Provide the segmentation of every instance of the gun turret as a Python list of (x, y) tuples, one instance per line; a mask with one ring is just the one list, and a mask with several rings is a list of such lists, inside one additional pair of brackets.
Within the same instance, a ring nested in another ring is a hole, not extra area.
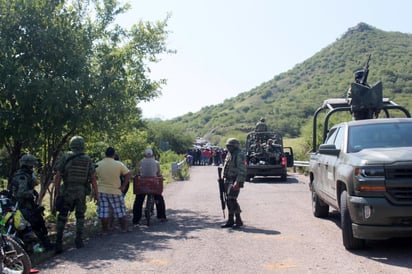
[(350, 93), (350, 101), (349, 101), (354, 120), (372, 119), (378, 116), (380, 111), (383, 106), (382, 84), (379, 80), (375, 85), (371, 86), (367, 85), (367, 79), (369, 71), (369, 63), (371, 56), (370, 53), (363, 69), (363, 70), (355, 72), (355, 82), (351, 84)]

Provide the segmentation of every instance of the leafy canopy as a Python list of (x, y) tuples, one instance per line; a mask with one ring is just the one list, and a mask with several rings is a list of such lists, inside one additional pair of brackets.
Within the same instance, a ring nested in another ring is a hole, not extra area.
[(158, 55), (173, 52), (166, 48), (167, 28), (167, 19), (153, 23), (139, 21), (128, 31), (115, 23), (116, 16), (126, 11), (130, 5), (120, 5), (118, 0), (38, 0), (34, 1), (22, 0), (0, 0), (0, 95), (2, 99), (0, 103), (0, 147), (5, 147), (10, 157), (10, 175), (17, 167), (18, 159), (23, 150), (34, 154), (43, 162), (44, 186), (47, 187), (50, 181), (54, 164), (67, 141), (74, 135), (83, 135), (88, 139), (119, 140), (123, 133), (130, 129), (138, 129), (141, 125), (141, 111), (137, 106), (138, 102), (152, 99), (159, 95), (163, 80), (153, 81), (149, 76), (149, 64), (158, 61)]

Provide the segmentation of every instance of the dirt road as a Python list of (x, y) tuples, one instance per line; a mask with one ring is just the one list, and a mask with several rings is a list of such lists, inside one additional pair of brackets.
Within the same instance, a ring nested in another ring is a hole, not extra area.
[(189, 181), (175, 182), (166, 186), (164, 193), (169, 221), (165, 223), (156, 222), (150, 227), (140, 226), (125, 234), (116, 233), (106, 236), (98, 236), (87, 241), (85, 249), (71, 249), (37, 267), (44, 273), (232, 273), (411, 273), (412, 265), (412, 240), (397, 240), (378, 242), (369, 242), (366, 250), (351, 252), (346, 251), (342, 245), (339, 216), (336, 212), (331, 212), (328, 219), (313, 218), (307, 178), (296, 174), (289, 174), (287, 184), (277, 179), (258, 178), (253, 183), (246, 183), (239, 197), (245, 226), (239, 230), (220, 228), (220, 224), (224, 222), (218, 196), (217, 177), (217, 166), (197, 166), (191, 168), (191, 177)]

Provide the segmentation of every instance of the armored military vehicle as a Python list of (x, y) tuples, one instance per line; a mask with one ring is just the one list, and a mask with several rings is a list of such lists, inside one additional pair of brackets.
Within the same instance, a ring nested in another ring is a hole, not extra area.
[[(397, 237), (412, 237), (412, 120), (408, 110), (392, 101), (382, 96), (382, 83), (379, 82), (372, 86), (366, 85), (367, 65), (360, 75), (363, 75), (363, 81), (357, 80), (352, 83), (349, 98), (338, 98), (325, 100), (322, 106), (315, 111), (313, 122), (313, 147), (310, 157), (310, 181), (309, 186), (312, 197), (312, 210), (315, 217), (324, 218), (328, 216), (330, 206), (340, 212), (343, 244), (347, 250), (364, 248), (365, 240), (376, 240)], [(352, 113), (353, 121), (345, 121), (329, 127), (329, 120), (332, 115), (343, 112)], [(319, 113), (326, 113), (323, 124), (322, 144), (317, 148), (317, 137), (318, 119)]]
[(287, 167), (293, 167), (294, 163), (293, 156), (293, 149), (290, 147), (283, 147), (283, 139), (281, 134), (273, 131), (268, 131), (260, 132), (252, 131), (247, 134), (246, 139), (246, 146), (245, 151), (247, 172), (246, 177), (246, 182), (257, 176), (280, 176), (282, 180), (287, 180)]

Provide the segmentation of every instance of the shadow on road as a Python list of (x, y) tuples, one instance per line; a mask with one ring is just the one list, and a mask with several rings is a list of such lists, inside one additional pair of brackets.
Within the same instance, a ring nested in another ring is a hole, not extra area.
[[(347, 251), (352, 253), (381, 263), (412, 269), (412, 262), (410, 259), (412, 256), (412, 238), (394, 238), (396, 239), (382, 240), (370, 240), (366, 241), (366, 245), (364, 249), (360, 250), (355, 250)], [(334, 209), (333, 211), (329, 212), (329, 216), (325, 220), (334, 222), (339, 229), (339, 233), (341, 228), (340, 213)], [(338, 238), (341, 242), (341, 234), (340, 233)]]
[(279, 177), (255, 177), (248, 183), (257, 184), (267, 183), (284, 184), (290, 184), (299, 183), (299, 180), (294, 177), (288, 177), (286, 181), (283, 180)]
[[(141, 256), (142, 251), (147, 251), (171, 248), (170, 241), (175, 241), (193, 239), (199, 238), (193, 232), (198, 230), (213, 229), (221, 230), (220, 226), (222, 223), (222, 218), (205, 213), (203, 214), (195, 211), (184, 209), (180, 210), (168, 209), (167, 211), (169, 222), (162, 223), (155, 219), (152, 226), (141, 225), (134, 227), (132, 232), (124, 233), (116, 232), (105, 236), (97, 235), (86, 242), (85, 248), (79, 249), (71, 248), (60, 255), (56, 256), (41, 264), (40, 268), (44, 269), (57, 267), (66, 261), (72, 261), (79, 265), (82, 269), (95, 271), (100, 269), (104, 274), (104, 270), (115, 260), (140, 261), (145, 260)], [(238, 230), (228, 229), (232, 232), (242, 231), (244, 233), (251, 233), (271, 235), (281, 234), (277, 231), (268, 230), (245, 226)]]
[(282, 234), (278, 231), (274, 230), (269, 230), (253, 227), (246, 225), (238, 229), (230, 229), (229, 232), (234, 233), (238, 232), (249, 233), (257, 234), (270, 235), (277, 235)]

